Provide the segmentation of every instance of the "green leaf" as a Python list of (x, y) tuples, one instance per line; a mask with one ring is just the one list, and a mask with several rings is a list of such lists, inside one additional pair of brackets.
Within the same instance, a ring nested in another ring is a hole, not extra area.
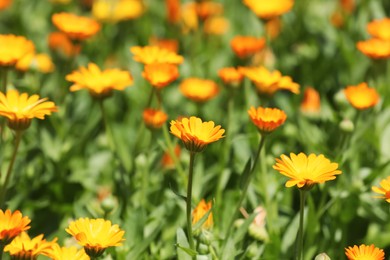
[(197, 255), (197, 252), (189, 248), (189, 244), (185, 233), (183, 229), (179, 228), (178, 228), (176, 232), (177, 236), (177, 242), (175, 246), (178, 248), (177, 252), (179, 260), (192, 260), (192, 257)]
[(137, 244), (133, 250), (127, 255), (127, 259), (139, 259), (138, 257), (142, 254), (149, 245), (154, 241), (161, 230), (162, 228), (161, 224), (160, 226), (156, 227), (157, 228), (139, 244)]

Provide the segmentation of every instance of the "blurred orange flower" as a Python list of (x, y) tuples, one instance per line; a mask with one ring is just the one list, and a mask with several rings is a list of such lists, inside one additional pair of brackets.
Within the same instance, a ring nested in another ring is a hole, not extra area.
[(303, 99), (300, 105), (300, 110), (306, 114), (318, 114), (320, 111), (321, 106), (320, 95), (318, 91), (311, 87), (309, 87), (305, 89)]
[(355, 245), (352, 247), (345, 248), (345, 253), (348, 259), (349, 260), (361, 260), (365, 259), (374, 260), (383, 260), (385, 259), (385, 255), (383, 250), (376, 247), (373, 244), (369, 246), (363, 244), (359, 246)]
[(375, 20), (371, 22), (367, 25), (367, 30), (370, 35), (375, 38), (377, 38), (383, 40), (390, 41), (390, 18), (382, 18), (384, 19)]
[(287, 116), (283, 110), (280, 110), (276, 108), (268, 108), (258, 107), (257, 109), (252, 106), (248, 112), (249, 115), (254, 125), (257, 127), (261, 134), (267, 134), (275, 130), (284, 123), (287, 117)]
[(193, 2), (189, 2), (181, 6), (180, 13), (180, 19), (183, 33), (186, 33), (197, 30), (198, 26), (198, 16), (196, 10), (196, 3)]
[(357, 109), (362, 110), (370, 108), (374, 106), (378, 103), (380, 98), (379, 95), (375, 89), (373, 88), (368, 87), (367, 83), (363, 82), (356, 86), (348, 86), (344, 89), (344, 93), (346, 97), (352, 106)]
[(180, 0), (165, 0), (167, 15), (168, 21), (171, 23), (176, 23), (180, 21), (180, 9), (181, 5), (180, 4)]
[(265, 25), (265, 29), (268, 36), (272, 39), (276, 38), (280, 33), (282, 25), (281, 19), (278, 16), (267, 21)]
[[(163, 155), (162, 160), (161, 162), (164, 168), (166, 168), (171, 169), (169, 168), (174, 168), (174, 161), (169, 152), (167, 150)], [(181, 149), (179, 145), (175, 145), (174, 150), (174, 154), (178, 159), (181, 153)]]
[(65, 260), (69, 259), (74, 260), (88, 260), (90, 259), (83, 249), (79, 249), (74, 246), (70, 247), (61, 247), (56, 243), (47, 251), (46, 255), (51, 259), (56, 260)]
[(0, 10), (3, 10), (7, 8), (12, 4), (12, 0), (0, 0)]
[(263, 0), (243, 0), (243, 3), (249, 8), (260, 18), (266, 19), (270, 19), (274, 17), (279, 16), (290, 11), (292, 8), (294, 4), (294, 0), (275, 0), (271, 1)]
[(375, 196), (375, 198), (379, 198), (384, 199), (389, 203), (390, 203), (390, 176), (385, 179), (381, 180), (380, 185), (380, 187), (372, 186), (372, 191), (376, 192), (377, 193), (381, 194), (381, 196)]
[(61, 12), (63, 13), (59, 13), (53, 14), (52, 19), (53, 24), (61, 31), (67, 35), (70, 38), (74, 40), (84, 40), (93, 36), (100, 30), (100, 24), (93, 19), (86, 17), (75, 15), (76, 14)]
[(355, 0), (339, 0), (341, 6), (345, 12), (349, 13), (353, 12), (353, 11), (355, 8)]
[(3, 212), (0, 208), (0, 245), (4, 246), (5, 245), (9, 244), (12, 240), (22, 232), (31, 228), (30, 227), (29, 225), (31, 221), (27, 216), (23, 217), (21, 212), (17, 210), (13, 212), (12, 212), (8, 209)]
[(143, 111), (143, 118), (145, 125), (149, 128), (154, 129), (158, 129), (162, 127), (167, 120), (168, 118), (167, 114), (164, 111), (156, 109), (150, 108), (148, 108)]
[(204, 29), (203, 29), (206, 34), (215, 35), (222, 35), (226, 33), (229, 27), (229, 21), (225, 18), (221, 16), (217, 16), (215, 17), (211, 17), (206, 19), (204, 25)]
[(205, 79), (195, 78), (189, 78), (182, 81), (179, 88), (180, 88), (181, 93), (186, 97), (194, 101), (199, 102), (204, 102), (216, 96), (219, 92), (219, 87), (214, 81)]
[(144, 8), (143, 4), (141, 0), (122, 0), (114, 1), (100, 0), (96, 0), (93, 4), (92, 9), (92, 13), (95, 18), (100, 21), (115, 22), (127, 20), (135, 19), (141, 16), (144, 12)]
[(151, 37), (149, 40), (150, 45), (152, 46), (156, 46), (160, 48), (165, 49), (171, 52), (178, 53), (179, 48), (179, 44), (178, 40), (174, 39), (160, 39), (162, 38)]
[(209, 1), (202, 1), (198, 3), (197, 3), (195, 8), (197, 14), (200, 19), (205, 20), (210, 17), (213, 16), (221, 15), (223, 12), (223, 5), (220, 3)]
[(206, 203), (206, 202), (203, 198), (192, 212), (192, 225), (194, 225), (202, 219), (202, 217), (210, 211), (206, 221), (202, 224), (202, 229), (210, 229), (213, 225), (213, 215), (211, 211), (212, 207), (212, 202), (210, 201)]
[(0, 35), (0, 66), (13, 66), (21, 59), (27, 54), (33, 52), (35, 48), (34, 44), (29, 40), (22, 36), (16, 36), (11, 34), (5, 35)]
[(133, 60), (144, 64), (159, 63), (180, 64), (184, 61), (183, 57), (177, 54), (166, 49), (155, 46), (148, 46), (142, 47), (138, 46), (134, 46), (130, 48), (130, 50), (134, 56), (133, 55)]
[(356, 46), (357, 46), (358, 50), (360, 51), (367, 56), (371, 58), (378, 59), (385, 59), (390, 58), (390, 40), (388, 41), (383, 40), (379, 39), (374, 38), (364, 41), (359, 41)]
[(218, 71), (218, 75), (224, 83), (225, 84), (229, 86), (233, 86), (235, 87), (239, 85), (242, 81), (243, 80), (244, 76), (240, 71), (240, 70), (234, 67), (227, 67), (223, 68)]
[(166, 63), (154, 63), (150, 64), (146, 64), (142, 73), (142, 76), (154, 87), (158, 89), (161, 89), (165, 87), (174, 81), (179, 77), (179, 71), (177, 67), (177, 65)]
[(19, 60), (16, 65), (16, 69), (23, 71), (26, 71), (30, 69), (39, 71), (40, 72), (45, 73), (49, 73), (53, 71), (55, 67), (51, 59), (51, 57), (46, 54), (43, 54), (29, 53)]
[(53, 32), (49, 34), (48, 40), (48, 44), (51, 49), (57, 51), (62, 55), (69, 57), (77, 55), (80, 51), (80, 45), (74, 45), (70, 39), (65, 33), (59, 32)]
[(252, 55), (262, 50), (265, 46), (266, 42), (264, 38), (263, 37), (259, 38), (250, 36), (236, 36), (231, 40), (230, 44), (232, 49), (236, 55), (240, 58), (244, 58)]

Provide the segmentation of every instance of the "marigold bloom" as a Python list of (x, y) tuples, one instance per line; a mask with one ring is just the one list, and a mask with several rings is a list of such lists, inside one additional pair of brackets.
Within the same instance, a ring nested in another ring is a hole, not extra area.
[(219, 92), (219, 87), (214, 81), (210, 80), (195, 78), (189, 78), (182, 81), (179, 88), (180, 88), (181, 93), (186, 97), (196, 102), (204, 102), (216, 96)]
[[(169, 168), (167, 169), (174, 168), (174, 161), (169, 152), (167, 150), (163, 155), (161, 162), (164, 168)], [(174, 150), (174, 154), (178, 159), (181, 153), (181, 149), (179, 145), (175, 145)]]
[(344, 89), (344, 93), (351, 105), (357, 109), (362, 110), (370, 108), (374, 106), (378, 103), (380, 98), (379, 95), (375, 89), (373, 88), (368, 87), (367, 83), (363, 82), (356, 86), (348, 86)]
[(280, 110), (276, 108), (268, 108), (258, 107), (257, 109), (252, 106), (248, 112), (249, 115), (252, 121), (258, 129), (262, 134), (266, 134), (272, 132), (284, 123), (287, 117), (287, 116), (283, 110)]
[(365, 41), (359, 41), (356, 45), (359, 51), (360, 51), (367, 56), (374, 59), (385, 59), (390, 58), (390, 39), (389, 41), (385, 41), (380, 39), (373, 38)]
[(265, 46), (266, 42), (264, 38), (263, 37), (259, 38), (250, 36), (236, 36), (231, 40), (230, 44), (232, 49), (236, 55), (240, 58), (244, 58), (253, 55), (258, 52), (262, 50)]
[(177, 65), (166, 63), (154, 63), (150, 64), (146, 64), (142, 73), (142, 76), (154, 87), (158, 89), (161, 89), (165, 87), (174, 81), (179, 77), (179, 71), (177, 67)]
[(193, 116), (189, 118), (183, 118), (180, 120), (172, 120), (170, 124), (170, 132), (181, 140), (188, 151), (193, 152), (200, 152), (204, 150), (208, 144), (212, 143), (224, 137), (223, 135), (225, 131), (220, 125), (215, 126), (215, 124), (213, 121), (203, 122), (200, 118)]
[(97, 257), (103, 254), (104, 250), (109, 247), (116, 246), (122, 246), (122, 241), (126, 240), (123, 237), (125, 232), (119, 228), (118, 224), (112, 225), (111, 221), (102, 219), (101, 218), (97, 219), (82, 218), (71, 222), (68, 228), (66, 228), (66, 232), (70, 234), (77, 240), (79, 244), (83, 246), (86, 253), (91, 257)]
[(282, 154), (280, 159), (276, 158), (277, 163), (273, 167), (274, 169), (279, 171), (282, 174), (290, 178), (285, 185), (287, 187), (291, 187), (297, 185), (298, 188), (305, 189), (310, 189), (314, 184), (319, 183), (323, 183), (330, 180), (334, 180), (338, 174), (343, 173), (339, 170), (337, 170), (339, 164), (335, 163), (331, 163), (329, 159), (325, 158), (321, 153), (320, 155), (310, 154), (308, 157), (305, 153), (300, 153), (297, 155), (291, 152), (289, 157), (283, 154)]
[(53, 32), (49, 34), (48, 40), (48, 44), (50, 48), (50, 49), (58, 51), (58, 52), (67, 57), (71, 57), (77, 55), (80, 51), (80, 45), (76, 45), (72, 43), (71, 39), (64, 33), (60, 32)]
[[(192, 224), (194, 225), (201, 220), (204, 215), (212, 209), (212, 202), (210, 201), (206, 203), (206, 202), (203, 198), (192, 212)], [(202, 224), (202, 228), (205, 229), (210, 229), (213, 225), (213, 217), (212, 212), (210, 212), (208, 216), (206, 221)]]
[(8, 244), (9, 243), (17, 236), (22, 232), (31, 228), (30, 227), (29, 225), (31, 221), (27, 216), (23, 217), (21, 212), (17, 210), (12, 213), (8, 208), (4, 213), (0, 208), (0, 247)]
[(162, 127), (167, 120), (168, 118), (167, 114), (161, 110), (149, 108), (148, 108), (143, 111), (143, 119), (146, 126), (153, 129), (158, 129)]
[(91, 95), (96, 98), (105, 98), (111, 95), (113, 90), (123, 90), (127, 87), (133, 84), (133, 79), (130, 73), (127, 71), (116, 69), (107, 69), (102, 71), (97, 65), (93, 63), (89, 63), (87, 67), (82, 67), (78, 70), (71, 73), (66, 76), (66, 80), (74, 83), (70, 88), (71, 91), (77, 91), (81, 89), (87, 89)]
[(345, 253), (348, 259), (349, 260), (365, 260), (363, 259), (372, 260), (383, 260), (385, 259), (385, 255), (383, 250), (376, 247), (373, 244), (369, 246), (363, 244), (359, 246), (355, 245), (352, 247), (345, 248)]
[(311, 87), (309, 87), (305, 89), (303, 99), (300, 105), (300, 110), (305, 113), (308, 114), (318, 114), (320, 111), (321, 106), (320, 95), (318, 91)]
[(279, 16), (290, 11), (292, 8), (294, 4), (294, 0), (275, 0), (271, 1), (265, 0), (243, 0), (243, 3), (255, 13), (259, 18), (268, 19), (278, 16)]
[(23, 71), (26, 71), (30, 69), (34, 69), (43, 73), (48, 73), (53, 71), (55, 67), (50, 57), (46, 54), (41, 54), (29, 53), (19, 60), (16, 65), (16, 69)]
[(93, 36), (100, 30), (100, 24), (93, 19), (86, 17), (75, 15), (76, 14), (62, 12), (62, 13), (53, 14), (52, 19), (53, 24), (61, 31), (69, 37), (74, 40), (84, 40)]
[(49, 115), (53, 112), (57, 112), (57, 108), (53, 102), (46, 101), (47, 98), (40, 99), (38, 95), (33, 95), (29, 97), (27, 93), (19, 94), (18, 90), (9, 90), (6, 95), (0, 91), (0, 115), (7, 118), (9, 127), (14, 130), (24, 130), (28, 128), (33, 118), (44, 119), (45, 115)]
[(367, 30), (370, 35), (375, 38), (379, 38), (378, 39), (390, 41), (390, 18), (382, 18), (384, 19), (375, 20), (371, 22), (367, 25)]
[(178, 40), (174, 39), (162, 39), (154, 37), (153, 37), (151, 38), (150, 38), (149, 42), (151, 46), (156, 46), (160, 48), (165, 49), (171, 52), (178, 53), (179, 48), (179, 44)]
[(225, 84), (229, 86), (238, 86), (242, 81), (244, 77), (244, 76), (237, 68), (231, 67), (225, 67), (227, 68), (223, 68), (218, 71), (218, 75), (224, 83)]
[(130, 48), (130, 50), (133, 54), (134, 55), (133, 59), (138, 62), (145, 64), (159, 63), (163, 63), (176, 64), (176, 65), (180, 64), (185, 60), (182, 56), (170, 51), (166, 49), (155, 46), (147, 46), (143, 47), (137, 46), (135, 46)]
[(229, 21), (225, 18), (221, 16), (217, 16), (215, 17), (211, 17), (205, 20), (204, 27), (204, 31), (206, 34), (213, 35), (222, 35), (226, 33), (229, 27)]
[(61, 247), (57, 244), (53, 244), (53, 245), (49, 251), (48, 249), (47, 255), (50, 259), (57, 260), (90, 260), (89, 256), (85, 253), (84, 249), (78, 249), (75, 247)]
[(205, 20), (208, 18), (209, 18), (212, 16), (217, 16), (222, 14), (223, 12), (223, 5), (220, 3), (209, 1), (205, 1), (197, 3), (195, 8), (197, 14), (200, 19)]
[(379, 198), (384, 199), (389, 203), (390, 203), (390, 176), (385, 179), (381, 180), (380, 185), (380, 187), (372, 186), (372, 191), (376, 192), (377, 193), (381, 194), (381, 196), (375, 196), (375, 198)]
[(9, 244), (4, 248), (4, 252), (9, 252), (11, 259), (36, 259), (38, 255), (48, 255), (52, 247), (55, 243), (57, 238), (50, 242), (43, 238), (43, 234), (37, 236), (31, 239), (26, 232), (22, 232), (19, 236), (15, 237), (10, 244)]
[(144, 7), (142, 1), (138, 0), (122, 0), (116, 1), (98, 0), (94, 2), (92, 8), (92, 14), (97, 20), (111, 22), (115, 22), (127, 20), (135, 19), (141, 16), (144, 11)]
[(0, 35), (0, 66), (13, 66), (21, 59), (27, 54), (33, 52), (35, 47), (33, 43), (29, 40), (22, 36), (16, 36), (11, 34), (5, 35)]
[(12, 0), (0, 0), (0, 10), (3, 10), (7, 8), (12, 4)]
[(180, 0), (165, 0), (167, 15), (168, 21), (171, 23), (175, 23), (179, 22), (180, 18)]

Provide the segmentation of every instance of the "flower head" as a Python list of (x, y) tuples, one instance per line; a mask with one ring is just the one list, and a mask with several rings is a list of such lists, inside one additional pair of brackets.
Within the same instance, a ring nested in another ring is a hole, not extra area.
[(225, 84), (229, 86), (238, 86), (242, 81), (244, 77), (244, 75), (237, 69), (233, 67), (227, 67), (223, 68), (218, 71), (218, 75)]
[(143, 71), (142, 76), (154, 87), (158, 89), (164, 88), (165, 87), (174, 81), (179, 77), (179, 71), (177, 67), (177, 65), (166, 63), (154, 63), (150, 64), (146, 64)]
[(229, 21), (225, 18), (221, 16), (214, 16), (216, 17), (211, 17), (206, 19), (204, 25), (204, 31), (206, 34), (213, 35), (222, 35), (226, 33), (229, 28)]
[(145, 64), (159, 63), (180, 64), (184, 61), (183, 57), (175, 53), (163, 48), (161, 48), (157, 46), (149, 46), (141, 47), (139, 46), (135, 46), (130, 48), (130, 50), (133, 54), (134, 55), (133, 59), (138, 62)]
[(135, 19), (142, 15), (144, 11), (144, 7), (142, 1), (138, 0), (124, 0), (114, 1), (98, 0), (93, 2), (92, 11), (93, 14), (96, 19), (101, 21), (114, 22)]
[(357, 109), (362, 110), (370, 108), (374, 106), (378, 103), (380, 98), (376, 90), (373, 88), (368, 87), (367, 83), (363, 82), (356, 86), (349, 86), (344, 89), (344, 93), (346, 96), (351, 105)]
[(143, 111), (143, 116), (144, 122), (146, 126), (152, 129), (158, 129), (162, 127), (167, 120), (168, 118), (167, 114), (161, 110), (149, 108), (148, 108)]
[(219, 87), (214, 81), (205, 79), (195, 78), (187, 78), (181, 82), (180, 87), (179, 87), (182, 94), (186, 97), (194, 101), (199, 102), (204, 102), (216, 96), (219, 92)]
[(120, 229), (118, 225), (112, 225), (111, 221), (105, 220), (100, 218), (98, 219), (81, 218), (75, 221), (72, 221), (66, 231), (70, 234), (77, 240), (79, 244), (83, 246), (86, 253), (91, 257), (97, 257), (103, 254), (104, 250), (109, 247), (122, 245), (124, 231)]
[(336, 177), (335, 175), (341, 174), (341, 171), (337, 169), (339, 164), (335, 163), (331, 163), (329, 159), (325, 158), (321, 153), (320, 155), (310, 154), (308, 157), (305, 153), (300, 153), (297, 155), (291, 152), (289, 157), (283, 154), (282, 154), (280, 159), (276, 157), (276, 163), (273, 167), (274, 169), (279, 171), (282, 174), (290, 178), (285, 185), (287, 187), (291, 187), (297, 185), (298, 188), (305, 189), (310, 189), (314, 184), (319, 183), (323, 183), (330, 180), (334, 180)]
[(380, 187), (373, 186), (371, 190), (377, 193), (382, 195), (381, 196), (377, 196), (374, 198), (378, 198), (385, 199), (389, 204), (390, 202), (390, 176), (385, 179), (381, 180), (380, 185)]
[(191, 152), (200, 152), (205, 149), (207, 145), (220, 139), (224, 137), (223, 135), (225, 131), (219, 124), (217, 127), (213, 121), (204, 122), (198, 117), (193, 116), (189, 118), (183, 118), (180, 120), (172, 120), (170, 124), (170, 132), (177, 137), (183, 141), (185, 148)]
[[(192, 224), (194, 225), (202, 219), (202, 217), (210, 211), (211, 211), (212, 207), (212, 202), (210, 201), (206, 203), (206, 202), (203, 198), (192, 212)], [(208, 216), (206, 221), (202, 224), (202, 228), (205, 229), (210, 229), (213, 225), (213, 216), (211, 212), (210, 212)]]
[(127, 87), (133, 84), (133, 78), (129, 72), (117, 69), (107, 69), (102, 71), (97, 65), (93, 63), (89, 63), (87, 67), (82, 67), (78, 70), (71, 73), (66, 76), (66, 80), (70, 81), (74, 83), (70, 88), (71, 91), (77, 91), (81, 89), (87, 89), (92, 96), (99, 99), (108, 97), (112, 94), (112, 90), (123, 90)]
[(280, 110), (276, 108), (268, 108), (258, 107), (257, 109), (252, 106), (248, 112), (249, 115), (252, 121), (256, 126), (261, 133), (264, 134), (270, 133), (276, 129), (284, 123), (287, 117), (287, 116), (283, 110)]
[(3, 116), (7, 118), (9, 127), (14, 130), (24, 130), (28, 128), (33, 118), (44, 119), (45, 115), (49, 115), (53, 112), (57, 112), (57, 108), (53, 102), (46, 101), (47, 98), (40, 99), (38, 95), (33, 95), (29, 97), (27, 93), (19, 94), (18, 90), (9, 90), (6, 95), (0, 92), (0, 116)]
[(21, 212), (17, 210), (12, 213), (8, 208), (4, 213), (0, 208), (0, 247), (8, 244), (9, 243), (17, 236), (22, 232), (29, 229), (30, 228), (29, 223), (30, 225), (31, 220), (26, 216), (23, 217)]
[(385, 41), (380, 39), (373, 38), (365, 41), (359, 41), (356, 46), (357, 46), (358, 50), (360, 51), (367, 56), (374, 59), (385, 59), (390, 58), (390, 40)]
[(321, 106), (320, 96), (318, 91), (311, 87), (309, 87), (305, 89), (303, 99), (300, 105), (300, 110), (304, 113), (309, 115), (312, 114), (317, 114), (320, 112)]
[(244, 58), (255, 54), (262, 50), (265, 46), (266, 42), (264, 38), (260, 38), (249, 36), (236, 36), (231, 40), (230, 44), (232, 49), (236, 55), (240, 58)]
[(376, 38), (389, 41), (390, 39), (390, 18), (382, 18), (384, 19), (376, 20), (375, 20), (371, 22), (367, 25), (367, 30), (369, 34), (375, 38)]
[(33, 43), (29, 40), (22, 36), (16, 36), (11, 34), (5, 35), (0, 35), (0, 66), (13, 66), (26, 55), (33, 52), (35, 48)]
[(36, 70), (43, 73), (48, 73), (53, 71), (55, 67), (51, 59), (47, 54), (42, 54), (30, 53), (26, 55), (20, 60), (18, 62), (16, 65), (16, 69), (23, 71), (26, 71), (30, 69)]
[(71, 260), (69, 259), (76, 260), (90, 260), (89, 256), (85, 253), (84, 249), (78, 249), (75, 247), (61, 247), (57, 244), (53, 244), (53, 245), (49, 251), (48, 249), (47, 256), (51, 258), (49, 259), (58, 260)]
[(294, 4), (294, 0), (275, 0), (271, 1), (265, 0), (243, 0), (243, 3), (255, 13), (259, 18), (268, 19), (278, 16), (279, 16), (290, 11), (292, 8)]
[(376, 247), (373, 244), (369, 246), (363, 244), (359, 246), (355, 245), (352, 247), (345, 248), (345, 253), (348, 259), (349, 260), (366, 260), (364, 259), (371, 260), (383, 260), (385, 259), (385, 255), (383, 250)]
[(69, 37), (74, 40), (84, 40), (93, 36), (100, 30), (100, 24), (93, 19), (86, 17), (75, 15), (76, 14), (61, 12), (63, 13), (57, 13), (52, 16), (52, 21), (55, 26)]

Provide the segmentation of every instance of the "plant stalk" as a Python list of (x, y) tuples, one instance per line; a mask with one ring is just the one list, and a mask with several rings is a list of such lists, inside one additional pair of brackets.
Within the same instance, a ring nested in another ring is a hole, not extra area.
[(304, 223), (304, 211), (306, 196), (306, 191), (301, 189), (299, 189), (300, 195), (300, 213), (299, 224), (298, 235), (297, 244), (296, 259), (299, 260), (303, 260), (303, 243)]
[[(195, 249), (192, 231), (192, 190), (193, 172), (195, 156), (195, 152), (191, 152), (190, 155), (189, 173), (188, 180), (187, 190), (186, 205), (187, 225), (187, 232), (189, 244), (191, 249), (195, 251)], [(197, 257), (193, 257), (194, 260)]]

